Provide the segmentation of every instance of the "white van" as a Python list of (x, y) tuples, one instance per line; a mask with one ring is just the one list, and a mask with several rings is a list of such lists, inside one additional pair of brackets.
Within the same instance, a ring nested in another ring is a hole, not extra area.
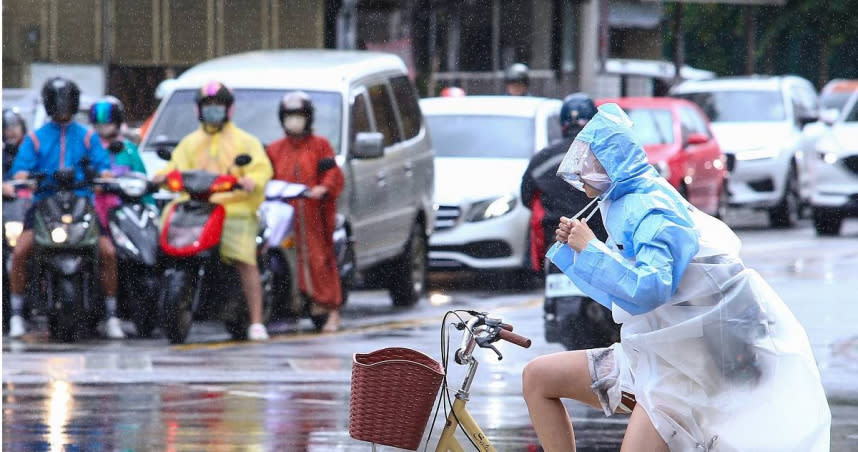
[(172, 148), (185, 136), (199, 126), (195, 112), (194, 97), (197, 90), (209, 80), (220, 81), (233, 90), (236, 99), (232, 120), (239, 127), (256, 136), (266, 145), (284, 136), (278, 117), (278, 102), (290, 90), (302, 90), (311, 97), (315, 108), (314, 132), (327, 138), (337, 154), (337, 162), (345, 174), (346, 188), (338, 200), (338, 210), (345, 219), (357, 269), (389, 289), (394, 305), (414, 304), (426, 290), (427, 242), (434, 225), (433, 201), (434, 155), (419, 106), (416, 93), (401, 59), (393, 54), (355, 51), (313, 50), (271, 50), (230, 55), (204, 62), (184, 72), (172, 86), (173, 90), (160, 104), (147, 137), (140, 145), (141, 155), (150, 174), (165, 165), (155, 154), (159, 147)]

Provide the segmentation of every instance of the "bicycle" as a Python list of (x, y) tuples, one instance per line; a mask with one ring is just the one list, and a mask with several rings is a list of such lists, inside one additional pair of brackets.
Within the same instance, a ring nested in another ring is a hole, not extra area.
[[(432, 436), (432, 431), (442, 404), (446, 415), (446, 422), (436, 447), (435, 452), (461, 452), (465, 449), (454, 435), (459, 427), (478, 451), (496, 452), (491, 442), (465, 407), (470, 398), (470, 390), (479, 364), (473, 353), (476, 347), (491, 349), (500, 361), (504, 356), (493, 344), (501, 339), (525, 348), (530, 348), (531, 339), (512, 332), (514, 327), (498, 318), (493, 318), (487, 313), (470, 310), (447, 311), (442, 321), (441, 334), (441, 365), (419, 352), (408, 349), (384, 349), (379, 351), (393, 350), (413, 352), (412, 362), (407, 364), (408, 359), (390, 359), (388, 363), (402, 365), (426, 366), (427, 360), (443, 368), (440, 386), (443, 394), (435, 405), (432, 428), (424, 446), (425, 451)], [(356, 394), (353, 368), (352, 414), (350, 418), (350, 433), (352, 437), (371, 442), (373, 452), (377, 443), (416, 450), (429, 416), (425, 411), (420, 426), (409, 425), (408, 439), (403, 442), (391, 438), (391, 432), (395, 432), (407, 410), (390, 410), (390, 405), (401, 402), (388, 397), (392, 394), (400, 393), (400, 398), (407, 403), (411, 394), (406, 381), (399, 382), (402, 386), (388, 380), (383, 385), (381, 399), (365, 412), (390, 417), (367, 427), (361, 426), (361, 432), (354, 432), (352, 426), (363, 422), (362, 413), (355, 413), (355, 403), (366, 403), (374, 400), (361, 400), (361, 394)], [(455, 396), (455, 401), (450, 400), (446, 375), (449, 363), (449, 336), (447, 319), (454, 315), (457, 321), (451, 324), (463, 332), (461, 343), (454, 355), (454, 361), (459, 365), (468, 367), (463, 381)], [(437, 386), (433, 389), (428, 410), (432, 410), (432, 402), (438, 390)], [(470, 319), (464, 319), (461, 314), (469, 315)], [(369, 366), (377, 366), (383, 362), (376, 362)], [(359, 391), (367, 391), (361, 386), (357, 386)], [(409, 418), (407, 422), (420, 423)]]

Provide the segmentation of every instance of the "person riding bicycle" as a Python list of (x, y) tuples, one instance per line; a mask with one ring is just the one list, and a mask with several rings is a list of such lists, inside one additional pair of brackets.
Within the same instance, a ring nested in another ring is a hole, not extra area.
[(540, 357), (527, 364), (523, 373), (523, 392), (536, 433), (546, 451), (575, 451), (575, 435), (561, 398), (573, 398), (610, 414), (632, 413), (622, 445), (622, 451), (799, 451), (829, 451), (831, 415), (807, 335), (790, 310), (757, 272), (746, 268), (739, 256), (740, 240), (725, 224), (693, 207), (648, 163), (646, 154), (634, 135), (629, 117), (615, 103), (602, 106), (573, 142), (557, 174), (593, 199), (601, 213), (610, 239), (605, 244), (597, 239), (584, 220), (563, 218), (557, 228), (557, 242), (546, 255), (586, 294), (612, 310), (614, 320), (621, 325), (621, 341), (607, 348), (563, 352)]
[[(596, 113), (596, 107), (592, 99), (584, 93), (578, 92), (564, 98), (559, 117), (563, 137), (535, 154), (531, 159), (523, 176), (520, 190), (522, 202), (531, 210), (530, 247), (532, 269), (537, 272), (542, 272), (547, 245), (553, 242), (555, 229), (561, 217), (577, 211), (586, 205), (589, 201), (584, 193), (574, 189), (556, 176), (557, 169), (567, 150), (578, 133)], [(594, 218), (589, 224), (600, 240), (605, 240), (607, 236), (600, 218)]]
[[(226, 219), (224, 223), (220, 247), (221, 256), (235, 266), (239, 272), (250, 316), (250, 324), (247, 335), (250, 341), (268, 340), (268, 333), (262, 322), (262, 290), (256, 255), (256, 237), (258, 230), (257, 210), (264, 198), (264, 187), (273, 174), (270, 162), (258, 139), (235, 126), (230, 120), (235, 100), (231, 90), (220, 82), (210, 81), (197, 91), (196, 100), (200, 128), (183, 138), (172, 152), (171, 158), (164, 169), (153, 177), (153, 183), (163, 183), (168, 172), (175, 170), (183, 171), (196, 169), (219, 173), (229, 173), (237, 176), (243, 192), (236, 191), (216, 194), (211, 197), (212, 202), (222, 204), (226, 210)], [(244, 166), (235, 166), (236, 157), (244, 154), (251, 156), (251, 162)]]
[(274, 167), (275, 179), (306, 185), (310, 190), (308, 199), (295, 200), (290, 203), (296, 208), (296, 236), (299, 282), (301, 293), (310, 299), (311, 315), (319, 315), (327, 312), (328, 318), (321, 331), (332, 332), (340, 328), (339, 308), (342, 303), (342, 291), (333, 240), (333, 232), (336, 226), (336, 200), (344, 186), (344, 177), (335, 160), (335, 154), (327, 139), (313, 133), (314, 106), (309, 96), (302, 91), (288, 92), (280, 101), (278, 117), (287, 136), (268, 145), (267, 153)]
[[(117, 177), (129, 172), (138, 172), (146, 175), (146, 169), (138, 152), (137, 146), (131, 141), (121, 136), (120, 131), (124, 121), (124, 107), (120, 100), (112, 96), (107, 96), (98, 100), (91, 106), (89, 115), (91, 124), (98, 135), (103, 148), (109, 151), (112, 173)], [(103, 193), (96, 193), (94, 206), (103, 227), (107, 227), (107, 216), (110, 208), (119, 205), (120, 201), (118, 195)], [(150, 194), (143, 199), (150, 204), (155, 204)]]
[[(85, 176), (82, 160), (87, 159), (93, 170), (99, 172), (102, 177), (112, 177), (109, 155), (90, 130), (72, 120), (79, 108), (80, 90), (73, 81), (60, 77), (55, 77), (46, 81), (41, 92), (45, 110), (52, 120), (37, 130), (28, 134), (21, 144), (10, 171), (15, 179), (27, 179), (36, 173), (44, 174), (48, 186), (53, 180), (53, 173), (61, 168), (74, 166), (77, 180), (83, 180)], [(27, 260), (32, 250), (34, 239), (33, 228), (38, 201), (54, 193), (49, 189), (35, 193), (34, 204), (27, 212), (24, 223), (24, 230), (18, 239), (14, 252), (10, 282), (11, 302), (10, 337), (19, 337), (26, 333), (26, 326), (22, 316), (27, 278)], [(115, 248), (102, 228), (98, 242), (101, 282), (105, 297), (106, 313), (104, 332), (107, 337), (117, 339), (125, 337), (116, 314), (117, 276)], [(78, 195), (92, 198), (92, 189), (87, 187), (76, 190)]]

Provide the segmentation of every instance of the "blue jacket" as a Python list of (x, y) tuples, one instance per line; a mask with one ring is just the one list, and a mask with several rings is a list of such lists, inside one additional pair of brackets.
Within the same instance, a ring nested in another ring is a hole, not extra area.
[[(646, 313), (669, 301), (675, 292), (687, 266), (699, 250), (698, 235), (686, 201), (648, 162), (644, 149), (636, 140), (630, 128), (608, 119), (610, 114), (626, 116), (614, 103), (601, 106), (598, 114), (585, 126), (576, 139), (590, 144), (590, 148), (611, 178), (611, 187), (600, 196), (607, 201), (606, 229), (620, 252), (610, 252), (592, 240), (582, 252), (576, 254), (566, 245), (555, 245), (548, 255), (581, 290), (589, 296), (609, 308), (616, 305), (633, 315)], [(565, 262), (558, 263), (555, 257), (558, 247), (567, 249)]]
[[(48, 176), (45, 181), (50, 185), (53, 181), (53, 174), (60, 166), (62, 156), (63, 167), (74, 166), (76, 170), (77, 180), (82, 182), (84, 175), (80, 162), (85, 155), (89, 157), (91, 167), (98, 172), (110, 169), (110, 159), (108, 153), (102, 146), (97, 135), (85, 127), (75, 122), (66, 125), (50, 122), (34, 132), (26, 136), (19, 148), (8, 176), (12, 177), (23, 170), (31, 174), (38, 173), (43, 173)], [(52, 194), (52, 189), (37, 193), (35, 197), (36, 201)], [(85, 188), (76, 191), (81, 196), (92, 196), (92, 188)], [(35, 134), (37, 143), (32, 139)]]

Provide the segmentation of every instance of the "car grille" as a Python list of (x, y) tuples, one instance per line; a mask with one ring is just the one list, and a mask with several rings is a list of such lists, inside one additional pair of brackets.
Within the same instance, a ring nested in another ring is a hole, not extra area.
[(435, 230), (439, 231), (453, 228), (456, 225), (461, 214), (461, 209), (457, 206), (447, 206), (441, 205), (436, 211)]
[(447, 245), (431, 246), (429, 251), (452, 252), (462, 253), (474, 258), (482, 259), (501, 258), (512, 256), (512, 249), (509, 244), (501, 240), (485, 240), (483, 241), (474, 242), (464, 245)]
[(854, 173), (858, 174), (858, 155), (855, 155), (844, 158), (843, 161), (844, 166)]

